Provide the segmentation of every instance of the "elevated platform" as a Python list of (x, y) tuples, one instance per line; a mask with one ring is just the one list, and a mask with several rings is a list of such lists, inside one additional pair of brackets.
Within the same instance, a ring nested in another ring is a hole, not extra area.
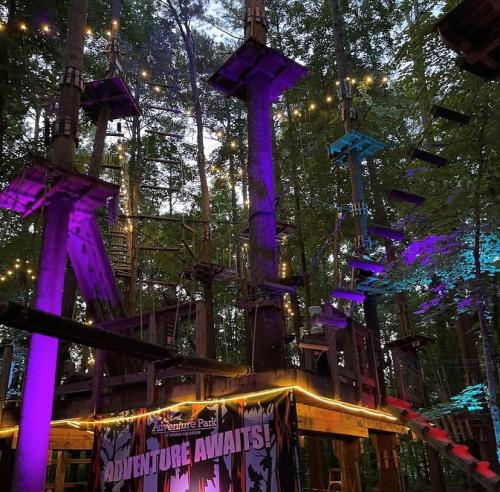
[(338, 164), (345, 164), (350, 153), (355, 153), (359, 159), (363, 160), (372, 156), (381, 150), (385, 147), (384, 143), (368, 135), (356, 130), (352, 130), (341, 137), (331, 144), (328, 148), (330, 159)]
[(436, 29), (442, 41), (451, 49), (462, 54), (464, 58), (462, 68), (487, 80), (500, 80), (500, 7), (496, 0), (464, 0), (438, 21)]
[(109, 110), (111, 114), (111, 119), (131, 117), (132, 116), (139, 116), (141, 112), (138, 104), (125, 81), (120, 76), (106, 79), (87, 82), (83, 93), (81, 103), (84, 110), (89, 116), (94, 123), (96, 124), (101, 108), (105, 108)]
[[(276, 222), (276, 240), (283, 240), (297, 233), (297, 224), (292, 224), (281, 222)], [(245, 241), (249, 241), (250, 234), (249, 227), (246, 227), (240, 234), (240, 240)]]
[(119, 192), (119, 186), (75, 172), (71, 172), (53, 167), (50, 161), (38, 158), (30, 158), (20, 176), (16, 177), (9, 185), (0, 192), (0, 207), (21, 213), (24, 219), (38, 210), (56, 193), (63, 193), (74, 200), (74, 213), (72, 213), (72, 219), (79, 216), (78, 212), (89, 214), (104, 204), (110, 199), (117, 199)]
[[(322, 433), (361, 437), (367, 437), (371, 431), (406, 433), (406, 427), (399, 424), (396, 419), (386, 411), (349, 403), (332, 397), (332, 385), (329, 377), (298, 369), (282, 369), (233, 378), (211, 377), (206, 384), (206, 399), (211, 399), (257, 392), (276, 388), (288, 389), (295, 392), (300, 433)], [(133, 410), (144, 406), (144, 383), (145, 373), (135, 375), (127, 375), (120, 378), (105, 378), (102, 385), (107, 389), (102, 396), (101, 408), (103, 413), (119, 412), (125, 408)], [(78, 416), (85, 417), (88, 408), (91, 388), (90, 381), (86, 388), (83, 383), (76, 383), (72, 386), (79, 391), (69, 392), (71, 384), (56, 388), (56, 403), (54, 409), (54, 419), (74, 419)], [(196, 400), (196, 386), (194, 382), (179, 382), (175, 384), (162, 384), (156, 387), (156, 397), (157, 405), (166, 406), (173, 403)], [(18, 408), (6, 408), (3, 416), (1, 430), (17, 424)], [(157, 376), (160, 380), (165, 381), (165, 373), (158, 371)], [(179, 376), (179, 372), (168, 375), (172, 377)]]
[(225, 282), (238, 281), (240, 278), (236, 269), (220, 264), (200, 262), (193, 265), (185, 270), (186, 278), (202, 281), (209, 279), (216, 281)]
[(243, 43), (230, 58), (226, 61), (222, 67), (209, 78), (208, 83), (227, 97), (233, 96), (244, 101), (247, 99), (247, 84), (257, 75), (263, 75), (269, 79), (271, 99), (275, 100), (283, 92), (293, 86), (298, 79), (306, 75), (307, 69), (303, 66), (290, 59), (277, 50), (268, 47), (254, 40), (250, 39)]

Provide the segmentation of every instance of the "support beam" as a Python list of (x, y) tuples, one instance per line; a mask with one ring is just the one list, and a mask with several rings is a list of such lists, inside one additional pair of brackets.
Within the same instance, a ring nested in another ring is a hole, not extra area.
[(378, 483), (380, 492), (399, 492), (401, 488), (399, 476), (399, 465), (397, 448), (398, 444), (396, 434), (388, 433), (374, 433), (370, 436), (377, 453), (377, 457), (379, 476), (379, 481)]
[(239, 364), (226, 363), (213, 360), (181, 355), (176, 355), (171, 347), (163, 347), (98, 328), (89, 326), (10, 301), (0, 301), (0, 322), (12, 327), (44, 335), (48, 337), (54, 337), (104, 350), (119, 352), (148, 361), (162, 360), (162, 367), (182, 367), (191, 369), (195, 372), (203, 372), (209, 374), (232, 377), (249, 374), (249, 367)]
[(335, 439), (333, 442), (334, 454), (341, 463), (342, 483), (342, 490), (353, 492), (361, 492), (361, 481), (359, 465), (359, 459), (361, 455), (361, 443), (359, 438), (345, 438), (343, 439)]

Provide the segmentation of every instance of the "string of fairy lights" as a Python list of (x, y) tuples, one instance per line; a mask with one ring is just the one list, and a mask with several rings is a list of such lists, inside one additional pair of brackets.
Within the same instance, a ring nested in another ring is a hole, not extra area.
[(33, 281), (36, 280), (36, 275), (34, 270), (30, 263), (30, 261), (17, 258), (14, 263), (10, 267), (6, 267), (5, 271), (0, 275), (0, 283), (4, 283), (10, 281), (8, 280), (17, 279), (19, 275), (24, 275), (25, 279), (29, 281)]

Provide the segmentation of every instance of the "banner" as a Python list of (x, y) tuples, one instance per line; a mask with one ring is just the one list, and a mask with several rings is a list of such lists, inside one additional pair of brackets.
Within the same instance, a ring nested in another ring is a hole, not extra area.
[[(102, 426), (96, 428), (92, 463), (93, 491), (132, 492), (220, 492), (295, 492), (300, 490), (298, 476), (298, 448), (296, 432), (296, 413), (292, 393), (287, 393), (256, 398), (243, 398), (236, 400), (183, 405), (168, 411)], [(130, 412), (119, 416), (130, 417)]]

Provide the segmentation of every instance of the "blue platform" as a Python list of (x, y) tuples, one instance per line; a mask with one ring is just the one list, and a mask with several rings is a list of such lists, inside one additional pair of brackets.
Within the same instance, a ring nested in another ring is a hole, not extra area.
[(329, 155), (331, 159), (339, 164), (345, 164), (350, 153), (356, 153), (358, 157), (362, 160), (369, 158), (384, 148), (385, 144), (378, 140), (356, 130), (352, 130), (341, 137), (328, 147)]

